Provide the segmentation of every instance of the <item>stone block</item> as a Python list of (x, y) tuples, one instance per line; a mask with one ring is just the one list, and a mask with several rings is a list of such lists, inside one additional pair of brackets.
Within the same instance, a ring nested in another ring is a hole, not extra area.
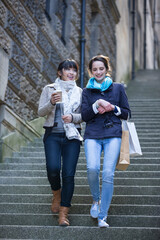
[(9, 58), (8, 54), (2, 49), (0, 47), (0, 100), (4, 101), (6, 89), (8, 81), (8, 72)]
[(0, 158), (1, 162), (6, 156), (11, 156), (12, 152), (15, 151), (19, 151), (20, 147), (25, 145), (28, 141), (32, 141), (37, 137), (41, 137), (42, 133), (44, 132), (43, 129), (43, 124), (44, 120), (45, 119), (41, 118), (35, 120), (30, 123), (24, 121), (10, 109), (6, 106), (4, 105), (0, 105), (0, 113), (1, 111), (0, 118), (0, 129), (1, 129), (5, 126), (8, 130), (8, 134), (4, 136), (1, 136), (1, 140), (0, 144), (1, 154)]
[(12, 48), (12, 50), (11, 59), (15, 59), (14, 60), (17, 64), (19, 68), (21, 68), (22, 71), (25, 72), (26, 66), (29, 60), (28, 59), (26, 55), (16, 43), (13, 43)]
[(6, 22), (7, 16), (7, 9), (3, 3), (2, 2), (1, 0), (0, 3), (0, 24), (4, 26)]
[(39, 30), (38, 29), (37, 43), (40, 47), (43, 52), (44, 55), (49, 58), (50, 57), (51, 47), (50, 43), (49, 42), (43, 33)]
[(29, 55), (31, 46), (31, 40), (28, 36), (26, 32), (25, 31), (23, 36), (22, 43), (22, 50), (24, 50), (27, 55)]
[(9, 56), (11, 52), (11, 40), (7, 33), (5, 32), (1, 26), (0, 27), (0, 46), (3, 50), (4, 49), (5, 52), (8, 53)]
[(8, 81), (18, 90), (20, 90), (20, 81), (21, 73), (15, 66), (15, 64), (14, 66), (10, 60), (9, 65), (9, 70)]
[(32, 59), (32, 60), (36, 65), (40, 72), (41, 72), (42, 68), (42, 55), (38, 49), (33, 42), (31, 42), (30, 47), (29, 58)]
[(24, 30), (22, 26), (19, 22), (17, 18), (10, 12), (12, 11), (8, 11), (7, 19), (6, 30), (8, 31), (12, 34), (13, 38), (14, 38), (21, 44), (22, 44), (23, 34), (24, 34)]

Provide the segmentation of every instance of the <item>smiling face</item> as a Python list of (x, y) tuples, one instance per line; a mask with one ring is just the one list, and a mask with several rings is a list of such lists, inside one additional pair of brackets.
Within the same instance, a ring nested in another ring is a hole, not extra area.
[(61, 80), (66, 81), (72, 81), (76, 80), (77, 76), (77, 70), (75, 68), (71, 68), (65, 69), (63, 68), (62, 70), (58, 72), (59, 76), (60, 76)]
[(93, 77), (95, 78), (97, 82), (102, 83), (105, 79), (107, 72), (107, 70), (103, 62), (99, 61), (94, 61), (92, 65), (92, 67), (91, 72)]

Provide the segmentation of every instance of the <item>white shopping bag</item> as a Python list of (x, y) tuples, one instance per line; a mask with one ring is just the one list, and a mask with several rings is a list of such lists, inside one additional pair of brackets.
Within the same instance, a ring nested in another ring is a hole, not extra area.
[(131, 122), (123, 120), (122, 123), (122, 129), (126, 131), (127, 129), (129, 132), (129, 150), (130, 156), (137, 156), (142, 155), (142, 153), (138, 137), (134, 122)]

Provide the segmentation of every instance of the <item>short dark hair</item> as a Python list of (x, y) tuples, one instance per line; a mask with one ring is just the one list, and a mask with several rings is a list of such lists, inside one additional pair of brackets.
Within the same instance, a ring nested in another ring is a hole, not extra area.
[(63, 61), (59, 64), (57, 71), (58, 73), (58, 71), (62, 71), (62, 69), (68, 70), (67, 69), (73, 68), (78, 72), (79, 67), (78, 66), (77, 62), (75, 60), (71, 59), (67, 59)]

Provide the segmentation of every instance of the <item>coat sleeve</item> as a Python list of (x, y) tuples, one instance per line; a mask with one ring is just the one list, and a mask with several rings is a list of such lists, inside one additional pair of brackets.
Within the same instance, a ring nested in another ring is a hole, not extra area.
[(50, 98), (48, 94), (48, 90), (47, 86), (45, 86), (42, 91), (40, 98), (38, 110), (38, 115), (42, 117), (43, 117), (47, 115), (51, 112), (52, 112), (55, 107), (56, 109), (56, 106), (52, 105), (50, 101)]
[(83, 89), (82, 96), (82, 105), (81, 109), (82, 119), (83, 121), (87, 122), (93, 119), (93, 117), (94, 119), (96, 115), (93, 110), (92, 105), (89, 100), (89, 95), (87, 89), (85, 89), (87, 88)]
[(78, 124), (82, 122), (82, 118), (81, 113), (72, 113), (72, 121), (73, 123)]
[(76, 111), (74, 112), (72, 112), (72, 122), (76, 124), (82, 123), (83, 120), (82, 119), (81, 111), (82, 99), (82, 90), (80, 87), (79, 90), (81, 95), (80, 100), (80, 105)]
[(120, 88), (120, 99), (119, 106), (121, 110), (121, 114), (117, 117), (121, 117), (119, 118), (126, 120), (129, 118), (131, 118), (131, 111), (129, 105), (127, 96), (123, 85), (121, 83)]

